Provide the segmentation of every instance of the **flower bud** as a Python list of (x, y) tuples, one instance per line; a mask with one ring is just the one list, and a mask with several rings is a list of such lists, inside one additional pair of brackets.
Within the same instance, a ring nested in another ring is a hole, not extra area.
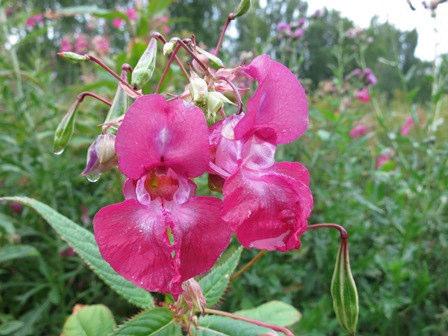
[(182, 286), (183, 292), (181, 296), (180, 302), (183, 300), (191, 311), (197, 312), (195, 311), (203, 312), (206, 307), (206, 300), (204, 296), (201, 288), (198, 282), (192, 278), (183, 283)]
[(192, 76), (190, 79), (190, 90), (189, 90), (193, 101), (198, 104), (204, 104), (206, 101), (208, 90), (208, 86), (205, 80), (197, 76)]
[(357, 325), (359, 310), (358, 295), (356, 285), (353, 278), (350, 266), (349, 257), (348, 243), (346, 239), (341, 239), (340, 248), (337, 257), (331, 284), (331, 293), (333, 300), (333, 306), (338, 320), (342, 327), (351, 334), (355, 334)]
[(78, 102), (74, 102), (71, 106), (69, 110), (65, 115), (59, 124), (55, 132), (53, 146), (53, 152), (58, 155), (63, 153), (64, 150), (74, 132), (74, 125), (75, 121), (76, 109), (78, 105)]
[(234, 16), (235, 18), (243, 15), (248, 11), (251, 5), (251, 1), (249, 0), (241, 0), (237, 8), (234, 13)]
[(207, 58), (207, 60), (211, 63), (209, 64), (215, 68), (220, 68), (224, 67), (224, 64), (221, 59), (214, 55), (197, 46), (195, 47), (197, 52)]
[(95, 140), (89, 147), (87, 154), (87, 159), (85, 168), (82, 173), (83, 176), (86, 176), (89, 181), (94, 182), (98, 180), (101, 174), (101, 173), (114, 167), (117, 163), (117, 159), (115, 149), (115, 135), (111, 134), (100, 134)]
[(167, 42), (166, 42), (163, 47), (163, 54), (166, 55), (170, 54), (172, 53), (174, 49), (176, 44), (176, 40), (171, 40)]
[(157, 42), (155, 38), (151, 38), (151, 39), (146, 49), (140, 58), (136, 65), (131, 77), (131, 84), (135, 86), (140, 87), (147, 83), (151, 78), (153, 74), (155, 68), (157, 52)]
[(233, 104), (228, 98), (221, 93), (216, 91), (211, 91), (213, 92), (208, 92), (207, 97), (207, 120), (212, 123), (216, 122), (217, 117), (217, 113), (224, 107), (224, 103), (228, 103)]
[(59, 52), (58, 55), (63, 58), (72, 62), (77, 63), (89, 60), (87, 55), (81, 55), (74, 52), (66, 51), (64, 52)]

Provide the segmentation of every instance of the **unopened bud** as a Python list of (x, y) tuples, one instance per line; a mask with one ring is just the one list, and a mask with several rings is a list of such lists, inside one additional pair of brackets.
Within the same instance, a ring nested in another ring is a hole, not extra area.
[(63, 58), (72, 62), (77, 63), (86, 61), (89, 59), (87, 55), (81, 55), (74, 52), (61, 52), (57, 54)]
[(340, 248), (337, 257), (331, 284), (331, 293), (333, 300), (333, 305), (338, 321), (345, 330), (354, 335), (356, 331), (359, 311), (359, 306), (357, 289), (352, 274), (350, 266), (349, 258), (348, 241), (345, 239), (341, 239)]
[(226, 96), (219, 92), (215, 91), (212, 91), (207, 93), (207, 120), (212, 123), (216, 122), (217, 117), (217, 113), (224, 107), (224, 103), (234, 104), (226, 97)]
[(188, 307), (192, 311), (196, 311), (203, 312), (206, 307), (206, 300), (204, 296), (201, 288), (198, 282), (192, 278), (183, 283), (182, 286), (183, 292), (180, 300), (184, 300)]
[(151, 38), (151, 39), (146, 49), (140, 58), (135, 67), (131, 77), (131, 84), (140, 87), (147, 83), (151, 78), (153, 74), (155, 68), (157, 53), (157, 42), (155, 38)]
[(220, 68), (224, 67), (224, 64), (221, 59), (216, 56), (197, 46), (195, 47), (197, 52), (205, 57), (209, 61), (210, 65), (214, 67), (215, 68)]
[(237, 8), (234, 13), (234, 16), (235, 18), (243, 15), (248, 11), (251, 5), (251, 0), (241, 0)]
[(207, 95), (208, 91), (208, 86), (205, 80), (197, 76), (192, 76), (190, 79), (190, 93), (193, 101), (196, 103), (202, 104), (206, 102)]
[(166, 42), (163, 47), (163, 53), (164, 55), (168, 55), (172, 53), (174, 49), (176, 44), (176, 40), (171, 40), (167, 42)]
[(70, 139), (74, 132), (74, 125), (75, 121), (76, 109), (78, 105), (78, 101), (71, 105), (70, 109), (65, 115), (57, 127), (54, 137), (53, 148), (53, 152), (58, 155), (62, 153), (67, 145)]
[(113, 168), (117, 163), (117, 159), (115, 149), (115, 135), (107, 133), (99, 135), (95, 140), (89, 147), (87, 154), (87, 159), (85, 168), (81, 174), (87, 177), (89, 181), (94, 182), (98, 180), (102, 172)]

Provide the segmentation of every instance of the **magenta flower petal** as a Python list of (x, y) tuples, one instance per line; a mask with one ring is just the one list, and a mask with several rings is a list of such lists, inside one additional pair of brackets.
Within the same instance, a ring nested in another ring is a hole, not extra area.
[(293, 141), (303, 134), (308, 129), (308, 105), (305, 91), (296, 77), (289, 69), (280, 63), (273, 60), (268, 55), (262, 55), (255, 58), (249, 65), (242, 68), (242, 72), (254, 79), (258, 82), (258, 87), (254, 94), (248, 101), (248, 105), (247, 112), (244, 117), (235, 128), (235, 133), (236, 139), (247, 137), (255, 133), (275, 144), (285, 144)]
[(167, 202), (163, 207), (161, 202), (156, 201), (143, 205), (132, 199), (120, 203), (107, 206), (101, 209), (94, 218), (94, 226), (95, 236), (102, 256), (117, 272), (130, 281), (146, 290), (172, 294), (176, 296), (182, 292), (181, 286), (184, 281), (209, 270), (228, 245), (230, 241), (231, 230), (222, 223), (220, 216), (220, 200), (212, 197), (194, 197), (187, 202), (180, 205), (173, 202)]
[(170, 244), (167, 234), (170, 224), (166, 219), (160, 202), (153, 202), (152, 204), (143, 206), (135, 200), (127, 200), (121, 203), (113, 204), (100, 209), (93, 219), (95, 238), (103, 258), (111, 265), (114, 270), (133, 283), (149, 291), (172, 293), (180, 291), (180, 276), (176, 268), (175, 261), (172, 256), (174, 249)]
[(349, 135), (353, 139), (361, 137), (365, 135), (369, 132), (369, 127), (366, 125), (362, 123), (358, 123), (350, 130)]
[(223, 190), (224, 197), (223, 202), (223, 220), (231, 225), (242, 245), (248, 248), (285, 251), (300, 247), (299, 236), (307, 229), (307, 222), (313, 206), (313, 200), (309, 185), (309, 175), (305, 167), (299, 163), (282, 162), (274, 164), (271, 168), (262, 170), (254, 170), (242, 168), (225, 182)]
[(171, 217), (175, 224), (173, 228), (174, 234), (174, 240), (180, 261), (180, 271), (182, 282), (190, 278), (208, 271), (214, 264), (223, 251), (226, 249), (230, 242), (231, 232), (230, 226), (222, 222), (221, 217), (221, 200), (211, 197), (193, 197), (186, 203), (179, 205), (172, 203), (173, 207), (170, 211)]
[(172, 168), (177, 173), (190, 177), (197, 177), (207, 170), (209, 158), (208, 145), (208, 130), (205, 118), (200, 109), (179, 99), (167, 101), (160, 95), (153, 94), (143, 96), (136, 99), (127, 112), (117, 133), (116, 148), (120, 170), (129, 178), (137, 179), (144, 175), (151, 168), (161, 166)]
[(401, 125), (400, 133), (402, 136), (406, 136), (409, 134), (415, 123), (413, 118), (410, 116), (408, 116), (402, 126)]
[(368, 103), (370, 100), (370, 95), (369, 91), (367, 87), (363, 87), (365, 88), (360, 89), (355, 92), (355, 96), (360, 102), (364, 103)]

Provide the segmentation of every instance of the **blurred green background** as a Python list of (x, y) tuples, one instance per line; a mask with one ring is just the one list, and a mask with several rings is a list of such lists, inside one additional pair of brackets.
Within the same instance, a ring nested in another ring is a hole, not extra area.
[[(306, 0), (267, 0), (262, 8), (257, 0), (246, 15), (234, 22), (224, 44), (223, 61), (229, 66), (236, 66), (261, 53), (268, 53), (296, 73), (309, 92), (311, 128), (300, 140), (279, 149), (278, 159), (301, 161), (310, 169), (315, 202), (312, 223), (332, 222), (344, 225), (350, 232), (351, 262), (360, 297), (359, 335), (448, 335), (448, 190), (448, 149), (446, 120), (448, 116), (448, 55), (442, 55), (432, 62), (420, 60), (414, 56), (418, 38), (417, 31), (401, 31), (372, 17), (370, 28), (353, 34), (354, 23), (334, 11), (308, 12)], [(117, 171), (108, 172), (95, 184), (81, 176), (88, 146), (97, 134), (108, 108), (87, 99), (79, 109), (75, 137), (61, 156), (52, 155), (52, 137), (56, 126), (79, 92), (89, 90), (112, 98), (116, 85), (113, 78), (92, 64), (72, 65), (56, 57), (64, 39), (73, 48), (93, 50), (117, 71), (124, 61), (134, 65), (145, 48), (151, 31), (158, 30), (170, 36), (188, 37), (193, 33), (204, 47), (213, 48), (224, 19), (238, 1), (199, 0), (177, 1), (102, 1), (45, 0), (41, 1), (1, 1), (0, 64), (0, 195), (25, 195), (49, 204), (63, 214), (90, 229), (92, 216), (101, 206), (121, 200), (121, 178)], [(137, 311), (108, 288), (92, 273), (42, 219), (29, 209), (3, 204), (0, 209), (0, 335), (56, 335), (75, 304), (105, 303), (121, 321)], [(301, 311), (302, 319), (293, 328), (297, 335), (343, 335), (333, 313), (329, 288), (338, 244), (337, 233), (320, 231), (304, 234), (301, 250), (285, 253), (269, 253), (231, 285), (220, 308), (231, 311), (249, 308), (274, 299), (289, 302)], [(370, 89), (371, 98), (368, 103), (359, 102), (353, 95), (363, 84), (349, 76), (354, 68), (372, 68), (379, 82)], [(285, 21), (293, 26), (301, 18), (306, 19), (303, 36), (295, 39), (278, 31), (277, 24)], [(185, 84), (179, 72), (174, 68), (162, 90), (168, 92), (179, 92)], [(118, 23), (116, 10), (123, 11), (137, 7), (137, 19)], [(359, 139), (349, 136), (350, 130), (361, 121), (370, 131)], [(400, 134), (400, 127), (409, 116), (415, 122), (408, 135)], [(143, 91), (152, 92), (161, 69)], [(257, 251), (244, 251), (242, 263), (251, 259)], [(387, 162), (379, 167), (376, 161), (378, 156), (387, 153)], [(100, 37), (108, 39), (108, 47), (99, 48)], [(206, 193), (206, 183), (202, 181), (202, 192)], [(95, 7), (71, 8), (79, 5)], [(42, 17), (29, 18), (43, 12)]]

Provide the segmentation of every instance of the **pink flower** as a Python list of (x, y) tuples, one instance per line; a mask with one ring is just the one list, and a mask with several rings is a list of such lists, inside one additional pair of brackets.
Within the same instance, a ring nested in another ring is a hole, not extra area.
[(44, 19), (44, 16), (41, 14), (37, 14), (30, 17), (26, 20), (26, 26), (30, 28), (34, 28), (37, 24), (42, 23)]
[(20, 215), (22, 212), (23, 211), (23, 207), (21, 203), (15, 202), (10, 202), (9, 205), (10, 210), (14, 213), (18, 215)]
[(97, 53), (101, 55), (105, 55), (109, 53), (110, 49), (110, 45), (109, 40), (108, 38), (104, 36), (96, 35), (92, 40), (93, 47)]
[(75, 52), (81, 54), (86, 52), (88, 48), (88, 41), (87, 37), (83, 34), (81, 34), (76, 37), (74, 45)]
[(360, 102), (366, 103), (370, 101), (370, 96), (369, 91), (367, 87), (365, 87), (356, 91), (355, 96)]
[(112, 24), (114, 28), (120, 29), (122, 26), (124, 22), (123, 20), (119, 18), (116, 18), (112, 20)]
[(291, 32), (291, 28), (289, 24), (285, 22), (282, 21), (277, 24), (277, 31), (281, 33), (289, 33)]
[(391, 150), (386, 150), (376, 158), (375, 167), (378, 169), (385, 165), (386, 163), (390, 161), (393, 155), (393, 151)]
[(225, 179), (223, 187), (223, 220), (231, 226), (241, 244), (247, 248), (256, 248), (270, 250), (286, 251), (300, 246), (300, 235), (306, 231), (308, 218), (311, 212), (313, 201), (309, 186), (309, 175), (305, 167), (299, 163), (287, 162), (275, 163), (276, 145), (292, 142), (304, 133), (308, 126), (308, 115), (306, 95), (297, 78), (283, 65), (274, 61), (268, 56), (263, 55), (254, 59), (249, 65), (242, 68), (241, 72), (258, 82), (258, 88), (248, 102), (248, 111), (244, 114), (231, 116), (213, 126), (210, 130), (210, 146), (212, 157), (210, 168), (213, 173)]
[(415, 124), (414, 119), (410, 116), (408, 116), (405, 121), (401, 127), (400, 134), (403, 136), (407, 136), (412, 128), (413, 128)]
[(377, 83), (377, 79), (373, 72), (370, 68), (365, 68), (363, 71), (363, 78), (365, 82), (366, 85), (374, 85)]
[(59, 52), (67, 52), (72, 50), (72, 44), (70, 38), (68, 36), (64, 36), (61, 40), (60, 45)]
[(180, 99), (168, 101), (161, 95), (154, 94), (140, 97), (131, 105), (117, 133), (116, 146), (119, 168), (128, 178), (123, 188), (125, 201), (102, 208), (93, 219), (95, 236), (102, 256), (121, 275), (135, 284), (148, 290), (172, 294), (177, 297), (182, 291), (182, 283), (187, 280), (210, 269), (220, 255), (230, 242), (230, 228), (220, 219), (221, 201), (213, 197), (194, 196), (196, 187), (191, 179), (204, 173), (208, 167), (209, 153), (204, 149), (208, 147), (208, 127), (201, 109)]
[(356, 125), (350, 130), (349, 135), (353, 139), (361, 137), (367, 134), (369, 130), (368, 126), (364, 124), (360, 123), (359, 123)]
[(129, 20), (132, 21), (136, 21), (138, 18), (138, 14), (136, 9), (134, 8), (130, 8), (126, 10), (126, 14)]
[(304, 33), (304, 30), (300, 28), (297, 29), (292, 33), (292, 37), (296, 39), (298, 39), (302, 37), (303, 37)]

